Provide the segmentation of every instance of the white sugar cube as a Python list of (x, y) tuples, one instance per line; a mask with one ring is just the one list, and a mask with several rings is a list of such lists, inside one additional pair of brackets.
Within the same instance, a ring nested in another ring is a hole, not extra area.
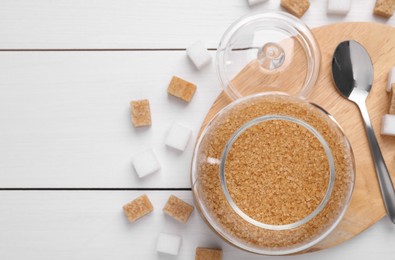
[(137, 175), (141, 178), (146, 176), (159, 170), (160, 169), (160, 165), (155, 154), (152, 149), (151, 149), (144, 151), (136, 155), (132, 158), (132, 162), (136, 171)]
[(386, 90), (387, 92), (391, 92), (392, 87), (390, 86), (393, 84), (395, 84), (395, 67), (393, 67), (389, 72), (388, 76), (388, 80)]
[(174, 148), (180, 151), (184, 151), (188, 143), (192, 133), (192, 130), (187, 127), (180, 124), (173, 124), (168, 133), (166, 137), (165, 144), (170, 147)]
[(328, 14), (335, 14), (344, 15), (348, 13), (351, 7), (351, 0), (328, 0), (327, 11)]
[(251, 6), (265, 2), (269, 1), (267, 0), (248, 0), (248, 4)]
[(395, 136), (395, 115), (392, 115), (388, 114), (383, 116), (381, 124), (381, 135), (388, 135)]
[(207, 65), (211, 62), (211, 56), (207, 49), (201, 41), (197, 41), (186, 49), (187, 54), (190, 59), (199, 70), (203, 67)]
[(172, 235), (163, 233), (160, 233), (158, 237), (156, 250), (161, 253), (163, 253), (173, 255), (178, 255), (181, 243), (181, 237), (176, 235)]

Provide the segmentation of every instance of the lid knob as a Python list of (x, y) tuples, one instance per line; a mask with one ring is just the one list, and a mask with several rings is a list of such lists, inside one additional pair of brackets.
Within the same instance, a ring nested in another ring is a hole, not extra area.
[(279, 68), (283, 63), (285, 59), (285, 55), (284, 51), (281, 46), (275, 43), (271, 42), (264, 44), (262, 48), (258, 51), (257, 55), (257, 59), (261, 66), (262, 67), (268, 70), (273, 70)]

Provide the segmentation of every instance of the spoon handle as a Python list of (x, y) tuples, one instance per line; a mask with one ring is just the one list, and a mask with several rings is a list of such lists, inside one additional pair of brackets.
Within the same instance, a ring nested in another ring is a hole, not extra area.
[(378, 179), (385, 208), (390, 219), (395, 225), (395, 191), (391, 179), (390, 175), (384, 160), (379, 146), (376, 137), (370, 120), (365, 102), (359, 102), (358, 105), (360, 109), (365, 125), (366, 132), (367, 134), (370, 147), (373, 158)]

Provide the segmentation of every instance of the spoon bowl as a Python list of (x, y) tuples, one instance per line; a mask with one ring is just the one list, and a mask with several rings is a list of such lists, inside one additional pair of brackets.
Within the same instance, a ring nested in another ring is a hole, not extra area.
[(338, 45), (333, 56), (332, 71), (333, 79), (340, 93), (345, 97), (351, 99), (353, 96), (353, 92), (365, 92), (367, 96), (371, 89), (373, 81), (373, 66), (370, 57), (364, 47), (355, 41), (344, 41)]

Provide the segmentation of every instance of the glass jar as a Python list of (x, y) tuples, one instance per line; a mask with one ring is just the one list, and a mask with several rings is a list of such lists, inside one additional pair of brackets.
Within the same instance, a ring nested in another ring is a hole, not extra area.
[(318, 78), (320, 58), (319, 48), (310, 30), (297, 18), (283, 12), (262, 12), (248, 15), (238, 20), (225, 32), (217, 51), (217, 68), (219, 77), (226, 93), (234, 101), (217, 113), (204, 129), (197, 142), (192, 163), (192, 188), (196, 205), (202, 217), (217, 234), (231, 244), (244, 250), (259, 254), (276, 255), (290, 254), (302, 251), (316, 244), (330, 233), (340, 221), (349, 203), (354, 185), (355, 173), (354, 159), (350, 145), (341, 128), (329, 114), (318, 106), (307, 101), (306, 97)]

